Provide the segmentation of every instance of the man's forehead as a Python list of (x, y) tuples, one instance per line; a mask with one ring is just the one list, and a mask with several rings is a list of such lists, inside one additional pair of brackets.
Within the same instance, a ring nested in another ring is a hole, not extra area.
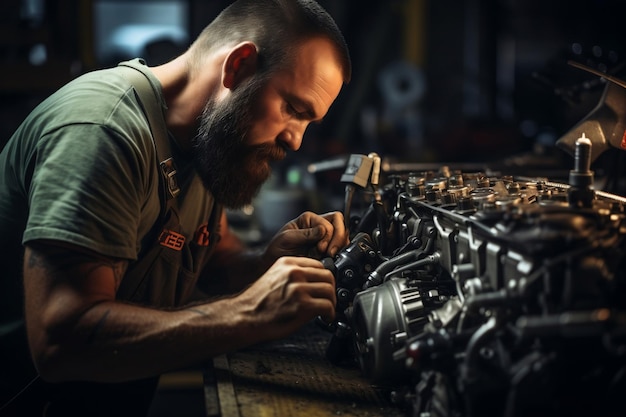
[[(331, 41), (324, 38), (314, 38), (303, 42), (294, 49), (291, 65), (281, 74), (276, 74), (286, 89), (285, 93), (295, 97), (302, 101), (315, 106), (324, 105), (325, 109), (316, 109), (315, 114), (319, 119), (337, 96), (343, 84), (343, 78), (341, 64), (334, 46)], [(282, 81), (279, 77), (285, 77)]]

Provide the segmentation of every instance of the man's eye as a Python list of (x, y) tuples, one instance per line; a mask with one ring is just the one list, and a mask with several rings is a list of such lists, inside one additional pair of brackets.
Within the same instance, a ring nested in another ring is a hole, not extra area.
[(304, 113), (298, 111), (294, 106), (289, 103), (287, 105), (288, 112), (296, 117), (300, 118), (304, 117)]

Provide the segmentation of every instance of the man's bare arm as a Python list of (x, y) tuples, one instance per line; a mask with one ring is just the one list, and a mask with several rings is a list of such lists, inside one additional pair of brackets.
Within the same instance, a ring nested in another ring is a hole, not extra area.
[(318, 314), (333, 316), (335, 299), (332, 275), (321, 267), (321, 263), (310, 259), (288, 258), (272, 266), (257, 284), (235, 297), (221, 299), (176, 310), (159, 310), (115, 301), (115, 293), (127, 266), (126, 261), (106, 259), (66, 248), (46, 244), (26, 247), (24, 266), (26, 321), (31, 353), (42, 378), (51, 381), (84, 380), (107, 382), (122, 381), (150, 376), (199, 363), (217, 355), (259, 342), (285, 336)]

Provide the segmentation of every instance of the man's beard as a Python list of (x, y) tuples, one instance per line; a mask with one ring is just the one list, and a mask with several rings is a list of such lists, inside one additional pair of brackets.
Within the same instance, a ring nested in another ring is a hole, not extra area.
[(218, 203), (230, 208), (236, 209), (251, 203), (263, 184), (271, 174), (270, 162), (285, 158), (285, 150), (275, 143), (251, 146), (246, 144), (246, 137), (251, 127), (254, 105), (263, 82), (258, 78), (234, 89), (230, 97), (219, 103), (208, 102), (203, 112), (198, 134), (193, 141), (193, 159), (195, 168), (204, 185), (212, 194)]

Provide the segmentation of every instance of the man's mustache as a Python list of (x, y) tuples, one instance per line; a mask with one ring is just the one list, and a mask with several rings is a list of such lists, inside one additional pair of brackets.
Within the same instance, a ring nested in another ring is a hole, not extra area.
[(287, 151), (282, 147), (278, 145), (270, 144), (261, 144), (249, 147), (249, 153), (256, 159), (265, 159), (273, 161), (279, 161), (284, 159), (287, 155)]

